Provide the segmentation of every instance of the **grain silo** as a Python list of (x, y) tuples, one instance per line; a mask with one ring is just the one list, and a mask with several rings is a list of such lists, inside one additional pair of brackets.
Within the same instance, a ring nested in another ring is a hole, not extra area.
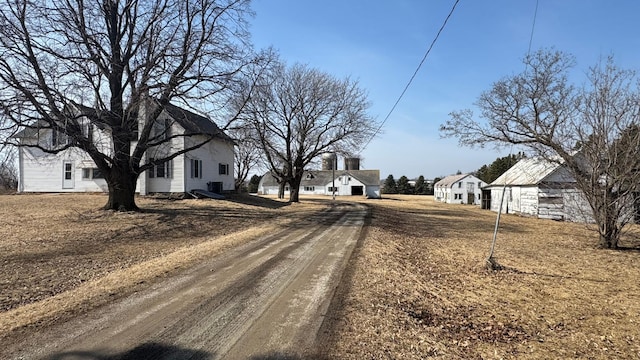
[(358, 157), (348, 157), (344, 159), (344, 170), (360, 170), (360, 158)]
[(326, 153), (322, 154), (322, 170), (337, 170), (337, 157), (335, 153)]

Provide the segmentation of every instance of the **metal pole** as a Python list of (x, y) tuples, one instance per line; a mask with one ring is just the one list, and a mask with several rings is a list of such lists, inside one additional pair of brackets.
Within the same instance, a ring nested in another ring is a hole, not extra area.
[(337, 161), (337, 157), (334, 153), (334, 160), (332, 164), (332, 195), (334, 201), (335, 199), (335, 169)]

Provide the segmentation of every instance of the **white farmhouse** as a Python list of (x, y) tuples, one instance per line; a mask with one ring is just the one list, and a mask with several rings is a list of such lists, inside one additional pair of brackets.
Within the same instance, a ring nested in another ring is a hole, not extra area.
[[(299, 189), (299, 194), (316, 195), (330, 195), (334, 194), (334, 184), (335, 186), (335, 196), (348, 196), (352, 195), (365, 196), (369, 198), (380, 198), (380, 175), (379, 170), (315, 170), (311, 171), (305, 171)], [(262, 176), (258, 189), (259, 194), (270, 195), (277, 195), (279, 188), (277, 181), (269, 172)], [(289, 193), (288, 185), (285, 189), (285, 194)]]
[(574, 178), (566, 168), (559, 163), (535, 157), (522, 159), (490, 184), (483, 188), (483, 201), (482, 208), (505, 213), (510, 213), (547, 219), (572, 221), (577, 222), (592, 222), (592, 212), (581, 191), (576, 188)]
[(487, 184), (472, 174), (459, 174), (446, 177), (434, 184), (434, 200), (441, 202), (452, 204), (467, 204), (480, 205), (481, 203), (482, 187)]
[[(182, 193), (197, 189), (206, 189), (219, 193), (234, 189), (233, 165), (234, 161), (234, 141), (218, 128), (216, 124), (207, 118), (176, 106), (169, 104), (164, 109), (158, 121), (168, 128), (170, 134), (181, 135), (192, 133), (203, 133), (209, 136), (213, 136), (213, 140), (201, 147), (178, 156), (172, 160), (156, 166), (140, 175), (137, 184), (136, 191), (142, 195), (149, 193)], [(18, 150), (18, 192), (104, 192), (108, 191), (105, 179), (87, 153), (77, 148), (70, 148), (55, 154), (46, 153), (37, 147), (39, 144), (46, 148), (67, 145), (69, 140), (64, 136), (49, 129), (26, 129), (15, 136), (20, 146)], [(108, 128), (97, 128), (89, 119), (96, 110), (76, 104), (72, 110), (81, 115), (82, 129), (103, 152), (109, 153), (112, 148)], [(169, 152), (187, 148), (204, 140), (204, 135), (177, 136), (163, 147), (151, 148), (145, 153), (142, 163), (151, 162), (155, 156), (159, 157)], [(144, 126), (140, 119), (139, 128)], [(137, 144), (133, 140), (132, 149)]]

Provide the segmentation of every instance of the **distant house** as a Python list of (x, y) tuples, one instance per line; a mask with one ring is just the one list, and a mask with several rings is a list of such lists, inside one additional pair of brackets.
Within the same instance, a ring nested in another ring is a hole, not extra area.
[[(510, 213), (547, 219), (573, 221), (592, 221), (591, 210), (581, 191), (576, 188), (574, 178), (566, 168), (559, 163), (539, 158), (525, 158), (521, 160), (490, 184), (483, 188), (483, 199), (482, 208), (505, 213)], [(504, 193), (502, 208), (499, 207)]]
[(434, 198), (436, 201), (453, 204), (467, 204), (480, 205), (482, 193), (481, 188), (487, 184), (472, 174), (459, 174), (446, 177), (434, 184)]
[[(333, 187), (335, 183), (335, 196), (365, 196), (369, 198), (380, 198), (380, 175), (379, 170), (312, 170), (304, 172), (299, 190), (299, 194), (324, 195), (332, 195), (334, 191)], [(266, 173), (262, 178), (259, 184), (258, 193), (266, 195), (277, 195), (279, 190), (278, 184), (276, 180), (270, 173)], [(289, 193), (289, 187), (285, 187), (285, 193)]]
[[(234, 189), (233, 165), (234, 161), (234, 141), (207, 118), (176, 106), (169, 104), (164, 109), (158, 120), (164, 131), (168, 129), (168, 133), (177, 135), (202, 134), (207, 135), (178, 136), (172, 139), (167, 143), (147, 150), (141, 163), (150, 162), (155, 157), (164, 157), (167, 151), (174, 151), (187, 148), (202, 141), (205, 136), (213, 136), (213, 139), (201, 147), (178, 156), (172, 160), (156, 166), (140, 175), (137, 184), (136, 191), (143, 195), (149, 193), (181, 193), (196, 189), (208, 189), (215, 192), (229, 191)], [(69, 138), (50, 129), (27, 129), (16, 135), (19, 144), (18, 153), (19, 192), (104, 192), (108, 190), (104, 177), (87, 153), (77, 148), (70, 148), (55, 154), (47, 153), (35, 146), (50, 148), (67, 145)], [(89, 120), (90, 116), (95, 116), (95, 110), (76, 103), (70, 111), (79, 114), (82, 131), (91, 138), (96, 146), (107, 154), (112, 147), (109, 127), (98, 128)], [(139, 129), (144, 125), (141, 119), (138, 125)], [(132, 144), (132, 149), (136, 144), (135, 139)]]

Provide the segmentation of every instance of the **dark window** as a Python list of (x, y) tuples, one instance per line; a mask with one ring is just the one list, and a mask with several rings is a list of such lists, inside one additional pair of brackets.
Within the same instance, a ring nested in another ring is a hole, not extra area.
[(65, 180), (71, 180), (72, 178), (72, 164), (70, 163), (65, 163), (65, 169), (64, 174)]
[(201, 178), (203, 177), (202, 170), (202, 160), (192, 159), (190, 160), (191, 164), (191, 178)]
[(220, 163), (219, 166), (219, 174), (222, 175), (228, 175), (229, 173), (229, 166), (228, 164), (224, 164)]
[[(172, 160), (170, 160), (162, 163), (156, 164), (149, 169), (149, 178), (171, 178)], [(148, 162), (152, 163), (156, 160), (154, 158), (150, 158)]]

